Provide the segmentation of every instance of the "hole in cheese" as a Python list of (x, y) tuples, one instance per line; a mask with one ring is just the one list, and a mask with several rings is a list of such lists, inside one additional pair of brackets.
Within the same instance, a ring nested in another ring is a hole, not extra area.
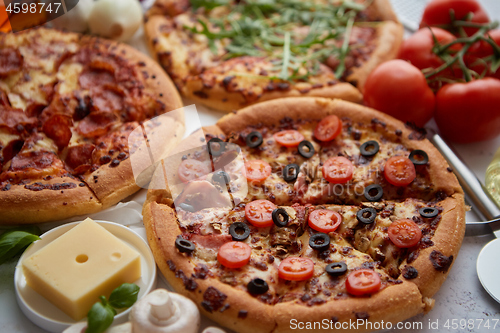
[(76, 262), (80, 263), (84, 263), (88, 261), (88, 256), (84, 254), (81, 254), (76, 257)]

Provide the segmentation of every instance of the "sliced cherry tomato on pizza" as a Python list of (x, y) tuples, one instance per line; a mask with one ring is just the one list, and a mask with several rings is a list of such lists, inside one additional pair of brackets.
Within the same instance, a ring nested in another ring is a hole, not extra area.
[(314, 131), (314, 136), (317, 140), (322, 141), (330, 141), (334, 139), (341, 133), (342, 129), (342, 123), (339, 117), (335, 115), (331, 115), (322, 119), (317, 125)]
[(211, 172), (210, 168), (208, 164), (195, 159), (187, 159), (182, 161), (178, 168), (178, 175), (180, 179), (184, 182), (189, 182), (196, 179), (203, 179)]
[(395, 156), (390, 158), (389, 158), (385, 165), (384, 170), (384, 175), (387, 181), (391, 184), (397, 186), (406, 186), (410, 184), (416, 177), (416, 171), (413, 162), (409, 158), (402, 156)]
[(267, 200), (256, 200), (246, 204), (245, 209), (245, 216), (248, 221), (253, 225), (257, 227), (268, 227), (274, 224), (272, 217), (272, 213), (274, 209), (277, 209), (277, 206), (271, 202)]
[(279, 277), (285, 280), (298, 281), (302, 281), (310, 279), (313, 275), (314, 271), (314, 264), (312, 260), (308, 258), (296, 257), (288, 257), (281, 262), (278, 269), (279, 273)]
[(263, 182), (266, 178), (270, 176), (272, 170), (270, 164), (262, 160), (250, 160), (245, 163), (245, 170), (244, 175), (249, 181), (258, 182)]
[(337, 212), (329, 210), (323, 209), (316, 209), (309, 214), (308, 221), (309, 226), (313, 229), (317, 231), (326, 233), (333, 232), (338, 228), (342, 221), (342, 216)]
[[(478, 1), (474, 0), (434, 0), (428, 3), (424, 11), (420, 25), (421, 28), (428, 26), (445, 26), (451, 23), (450, 11), (453, 11), (455, 19), (464, 20), (469, 13), (472, 13), (471, 23), (485, 23), (489, 22), (488, 16)], [(478, 28), (464, 28), (465, 31), (469, 36), (477, 32)]]
[(377, 272), (367, 269), (362, 269), (353, 272), (348, 275), (346, 282), (346, 289), (349, 294), (357, 296), (367, 295), (372, 294), (376, 292), (380, 289), (381, 285), (381, 281), (380, 277)]
[(421, 230), (415, 222), (409, 219), (404, 219), (395, 221), (389, 226), (388, 231), (388, 235), (390, 239), (397, 247), (402, 248), (409, 248), (415, 246), (420, 240), (422, 236)]
[(239, 268), (245, 266), (249, 262), (251, 255), (251, 248), (248, 244), (241, 242), (236, 241), (232, 241), (224, 244), (220, 247), (218, 253), (217, 258), (219, 262), (224, 266), (228, 268)]
[(294, 147), (298, 146), (300, 142), (304, 140), (304, 136), (299, 132), (295, 130), (286, 130), (275, 133), (273, 136), (276, 141), (281, 145), (288, 147)]
[(328, 159), (323, 165), (322, 172), (324, 177), (328, 182), (336, 184), (343, 184), (347, 182), (352, 179), (354, 167), (351, 161), (344, 157), (340, 156), (336, 156)]

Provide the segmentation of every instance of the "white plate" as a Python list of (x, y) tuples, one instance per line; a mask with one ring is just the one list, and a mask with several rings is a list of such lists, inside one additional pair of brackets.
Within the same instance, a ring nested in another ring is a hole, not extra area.
[[(16, 296), (19, 305), (23, 313), (36, 325), (50, 332), (61, 332), (71, 325), (78, 323), (71, 318), (50, 302), (27, 285), (21, 264), (24, 259), (34, 253), (77, 225), (81, 222), (73, 222), (53, 229), (43, 234), (40, 239), (29, 246), (20, 258), (16, 267), (14, 276)], [(156, 265), (150, 249), (146, 242), (137, 234), (128, 228), (122, 225), (110, 222), (102, 221), (95, 221), (100, 225), (117, 237), (139, 252), (141, 256), (141, 278), (135, 282), (140, 288), (138, 299), (149, 293), (156, 286)], [(120, 312), (115, 316), (113, 324), (119, 324), (127, 321), (130, 308)]]

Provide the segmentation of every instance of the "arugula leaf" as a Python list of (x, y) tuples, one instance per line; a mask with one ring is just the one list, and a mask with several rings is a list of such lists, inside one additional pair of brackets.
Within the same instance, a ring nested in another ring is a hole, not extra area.
[(116, 314), (116, 310), (109, 304), (104, 296), (100, 296), (100, 302), (95, 303), (92, 307), (88, 314), (88, 326), (85, 333), (101, 333), (105, 331), (112, 323)]
[(229, 0), (190, 0), (190, 2), (193, 8), (196, 9), (203, 7), (209, 10), (213, 9), (217, 7), (227, 5), (229, 4)]
[(114, 290), (111, 294), (109, 298), (109, 304), (113, 307), (118, 309), (125, 308), (132, 306), (137, 300), (138, 295), (140, 287), (135, 284), (124, 283), (119, 287)]
[(29, 245), (33, 242), (40, 239), (37, 234), (40, 234), (40, 230), (36, 227), (32, 227), (30, 228), (19, 228), (15, 230), (10, 230), (0, 235), (0, 264), (2, 264), (8, 260), (14, 257), (25, 249)]

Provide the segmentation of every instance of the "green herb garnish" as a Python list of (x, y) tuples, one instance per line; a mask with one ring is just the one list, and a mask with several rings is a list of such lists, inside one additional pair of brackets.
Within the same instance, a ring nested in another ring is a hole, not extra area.
[(8, 260), (14, 257), (23, 251), (28, 246), (33, 242), (40, 239), (39, 235), (41, 233), (38, 227), (32, 226), (34, 227), (25, 227), (9, 230), (4, 233), (0, 235), (0, 264), (2, 264)]
[(116, 309), (127, 308), (133, 305), (137, 300), (140, 287), (135, 284), (124, 283), (113, 291), (109, 297), (109, 301), (103, 296), (99, 297), (100, 301), (95, 303), (87, 314), (88, 322), (88, 326), (85, 332), (88, 333), (101, 333), (111, 326), (112, 323), (116, 314)]
[[(190, 0), (197, 19), (197, 24), (183, 27), (190, 32), (205, 36), (209, 47), (216, 59), (226, 59), (245, 56), (258, 57), (269, 60), (273, 66), (265, 77), (272, 80), (292, 81), (303, 80), (318, 73), (320, 64), (331, 56), (337, 57), (339, 64), (335, 71), (335, 76), (340, 79), (345, 73), (345, 59), (349, 50), (349, 37), (353, 28), (355, 18), (359, 12), (365, 9), (369, 2), (364, 5), (348, 0), (328, 0), (325, 4), (316, 1), (292, 0), (241, 0), (237, 2), (229, 0)], [(205, 11), (204, 15), (198, 15), (199, 11)]]

